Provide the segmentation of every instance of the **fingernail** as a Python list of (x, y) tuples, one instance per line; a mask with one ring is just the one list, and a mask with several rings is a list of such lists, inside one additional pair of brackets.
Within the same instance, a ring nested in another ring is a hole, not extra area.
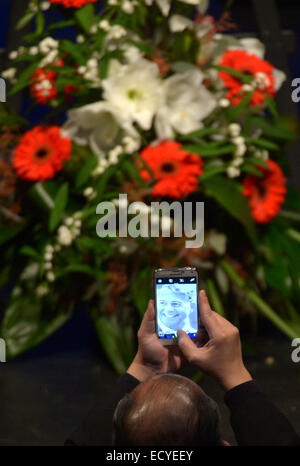
[(182, 330), (177, 330), (178, 343), (179, 342), (180, 342), (181, 339), (183, 335)]

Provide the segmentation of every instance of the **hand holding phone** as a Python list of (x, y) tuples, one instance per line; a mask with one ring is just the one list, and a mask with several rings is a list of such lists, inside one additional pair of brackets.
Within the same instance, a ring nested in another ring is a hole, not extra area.
[(156, 316), (156, 334), (163, 345), (178, 345), (177, 330), (181, 329), (185, 331), (194, 342), (197, 336), (199, 316), (198, 295), (198, 275), (196, 269), (191, 267), (182, 268), (156, 269), (154, 275), (155, 304)]

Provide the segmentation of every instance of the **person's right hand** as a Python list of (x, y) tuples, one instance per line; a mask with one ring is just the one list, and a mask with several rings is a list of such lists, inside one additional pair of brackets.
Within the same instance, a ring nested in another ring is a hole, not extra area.
[(202, 346), (198, 348), (195, 344), (183, 330), (178, 330), (179, 346), (183, 354), (189, 362), (196, 365), (203, 371), (216, 379), (226, 391), (240, 384), (253, 379), (245, 367), (243, 363), (239, 330), (227, 320), (215, 312), (211, 310), (205, 291), (201, 290), (199, 294), (200, 308), (200, 319), (202, 328), (201, 343), (203, 342), (203, 329), (210, 339)]

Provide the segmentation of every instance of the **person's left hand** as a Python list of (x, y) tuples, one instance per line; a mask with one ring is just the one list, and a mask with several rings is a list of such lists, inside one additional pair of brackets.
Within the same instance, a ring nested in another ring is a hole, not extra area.
[(143, 381), (157, 374), (178, 371), (182, 366), (185, 361), (185, 359), (178, 346), (163, 346), (155, 331), (155, 313), (153, 300), (150, 300), (140, 327), (138, 333), (138, 350), (136, 355), (127, 372), (135, 377), (142, 382)]

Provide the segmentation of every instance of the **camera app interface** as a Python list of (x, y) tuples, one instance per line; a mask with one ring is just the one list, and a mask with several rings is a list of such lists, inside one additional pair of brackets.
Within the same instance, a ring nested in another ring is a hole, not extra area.
[(158, 336), (163, 339), (168, 338), (177, 338), (177, 329), (183, 329), (191, 338), (196, 337), (198, 328), (197, 315), (197, 281), (195, 275), (194, 277), (170, 278), (156, 278), (156, 296), (157, 324)]

